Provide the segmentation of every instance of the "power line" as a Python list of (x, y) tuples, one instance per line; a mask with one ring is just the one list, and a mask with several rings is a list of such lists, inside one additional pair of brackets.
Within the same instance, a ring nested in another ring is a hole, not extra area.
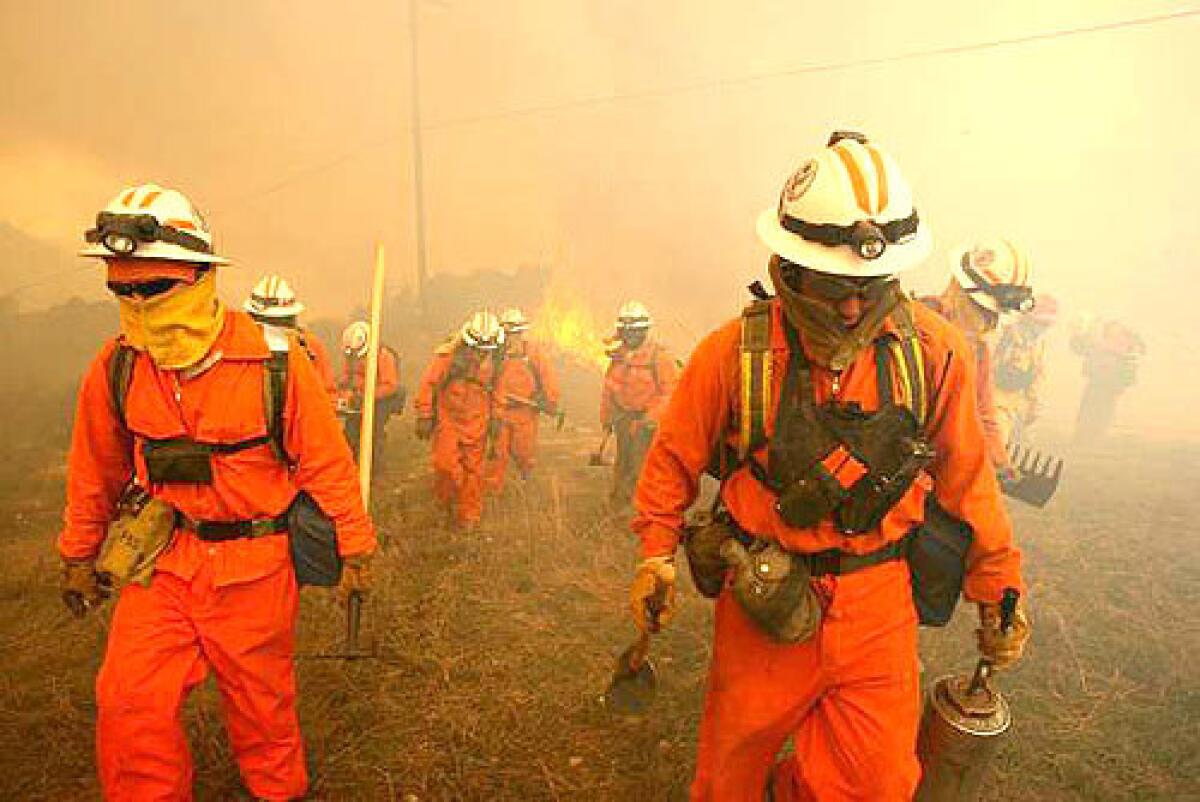
[(639, 100), (673, 96), (693, 92), (755, 83), (776, 78), (839, 71), (942, 56), (956, 55), (1028, 44), (1038, 42), (1161, 23), (1200, 15), (1200, 8), (1146, 17), (1037, 33), (988, 41), (948, 46), (893, 55), (806, 66), (731, 78), (723, 78), (621, 94), (600, 95), (561, 102), (454, 119), (426, 126), (427, 130), (447, 129), (501, 119), (629, 100)]
[[(725, 78), (635, 92), (584, 97), (558, 103), (524, 107), (491, 113), (453, 119), (422, 126), (422, 130), (432, 131), (447, 130), (481, 123), (618, 102), (669, 97), (693, 92), (751, 84), (778, 78), (830, 72), (945, 56), (959, 55), (1130, 28), (1145, 26), (1200, 16), (1200, 9), (1188, 9), (1158, 15), (1044, 32), (987, 41), (948, 46), (885, 56), (819, 64), (731, 78)], [(254, 200), (272, 194), (308, 177), (328, 171), (370, 150), (392, 143), (411, 134), (411, 126), (406, 126), (404, 130), (370, 141), (327, 161), (303, 168), (264, 189), (236, 197), (228, 202), (234, 204)]]

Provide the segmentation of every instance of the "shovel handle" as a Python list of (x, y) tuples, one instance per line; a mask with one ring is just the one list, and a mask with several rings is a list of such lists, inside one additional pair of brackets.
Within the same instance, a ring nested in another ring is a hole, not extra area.
[(361, 591), (352, 591), (347, 597), (347, 645), (349, 650), (356, 651), (359, 647), (359, 639), (363, 598)]

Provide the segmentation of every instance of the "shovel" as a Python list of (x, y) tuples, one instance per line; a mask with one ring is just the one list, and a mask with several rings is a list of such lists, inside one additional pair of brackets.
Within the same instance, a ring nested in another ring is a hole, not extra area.
[(603, 697), (606, 708), (613, 713), (624, 715), (640, 715), (646, 712), (655, 697), (657, 682), (656, 670), (648, 657), (651, 633), (659, 631), (658, 618), (665, 600), (665, 588), (661, 588), (656, 594), (646, 601), (648, 616), (648, 629), (640, 633), (637, 639), (625, 649), (617, 659), (613, 675)]
[(360, 643), (360, 629), (363, 598), (360, 592), (355, 591), (349, 594), (347, 601), (347, 621), (345, 642), (340, 650), (302, 655), (306, 659), (344, 660), (348, 661), (378, 657), (373, 649), (363, 647)]
[(612, 434), (612, 429), (610, 428), (605, 430), (603, 437), (597, 450), (590, 455), (588, 463), (589, 467), (603, 467), (607, 464), (604, 459), (604, 454), (605, 448)]
[(1001, 489), (1005, 495), (1039, 508), (1044, 507), (1056, 492), (1062, 475), (1064, 464), (1064, 460), (1013, 444), (1009, 449), (1011, 463), (1018, 473), (1018, 478), (1001, 482)]

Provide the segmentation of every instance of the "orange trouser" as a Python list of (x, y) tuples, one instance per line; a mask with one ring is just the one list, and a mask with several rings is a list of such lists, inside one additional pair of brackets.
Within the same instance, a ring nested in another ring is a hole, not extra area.
[[(772, 642), (747, 618), (727, 588), (717, 602), (714, 649), (700, 733), (696, 772), (690, 799), (703, 802), (760, 801), (772, 775), (776, 800), (890, 802), (911, 799), (921, 772), (914, 751), (920, 712), (916, 614), (912, 604), (907, 564), (894, 561), (839, 577), (824, 577), (817, 583), (832, 596), (819, 631), (805, 643), (788, 645)], [(778, 753), (790, 735), (796, 752), (772, 771)]]
[(538, 421), (535, 416), (529, 419), (521, 418), (503, 421), (494, 445), (494, 456), (489, 456), (487, 464), (485, 481), (488, 488), (497, 491), (502, 488), (508, 461), (511, 457), (522, 477), (529, 478), (534, 466), (537, 447)]
[(485, 441), (462, 437), (454, 427), (439, 424), (433, 435), (432, 457), (435, 495), (442, 504), (453, 509), (457, 523), (464, 526), (470, 526), (480, 522), (483, 506), (483, 474), (485, 451)]
[(98, 717), (97, 747), (100, 776), (105, 798), (114, 802), (144, 802), (192, 799), (192, 763), (178, 714), (189, 691), (213, 669), (220, 693), (227, 732), (246, 787), (257, 797), (272, 800), (295, 799), (306, 793), (307, 779), (301, 736), (295, 706), (296, 691), (293, 662), (298, 590), (290, 567), (254, 581), (214, 589), (209, 565), (205, 564), (189, 582), (167, 573), (156, 574), (149, 589), (133, 584), (122, 590), (112, 620), (105, 659), (97, 680)]

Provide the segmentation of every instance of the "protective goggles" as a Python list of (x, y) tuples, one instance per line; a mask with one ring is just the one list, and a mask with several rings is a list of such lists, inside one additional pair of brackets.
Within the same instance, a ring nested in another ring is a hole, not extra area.
[(964, 290), (969, 294), (983, 293), (994, 300), (1002, 312), (1027, 312), (1033, 309), (1035, 304), (1033, 292), (1031, 287), (1005, 284), (991, 284), (977, 271), (969, 263), (969, 255), (964, 255), (960, 265), (966, 276), (977, 285)]
[(864, 260), (874, 260), (883, 255), (888, 244), (900, 243), (915, 235), (920, 225), (916, 209), (907, 217), (881, 224), (866, 220), (861, 220), (846, 226), (831, 224), (814, 224), (783, 214), (779, 223), (784, 229), (806, 240), (832, 247), (849, 246)]
[(147, 214), (136, 215), (102, 212), (97, 215), (96, 227), (87, 231), (84, 236), (87, 242), (100, 244), (115, 255), (126, 256), (133, 254), (140, 243), (151, 243), (158, 241), (174, 244), (189, 250), (207, 254), (211, 252), (211, 245), (199, 237), (160, 223), (153, 215)]
[(119, 282), (111, 281), (107, 282), (108, 289), (118, 297), (127, 298), (135, 297), (145, 299), (155, 297), (165, 293), (182, 283), (182, 279), (170, 278), (162, 278), (139, 282)]
[(811, 295), (830, 303), (839, 303), (855, 297), (868, 302), (875, 302), (897, 283), (892, 276), (870, 277), (844, 277), (821, 273), (782, 259), (781, 267), (789, 283)]

